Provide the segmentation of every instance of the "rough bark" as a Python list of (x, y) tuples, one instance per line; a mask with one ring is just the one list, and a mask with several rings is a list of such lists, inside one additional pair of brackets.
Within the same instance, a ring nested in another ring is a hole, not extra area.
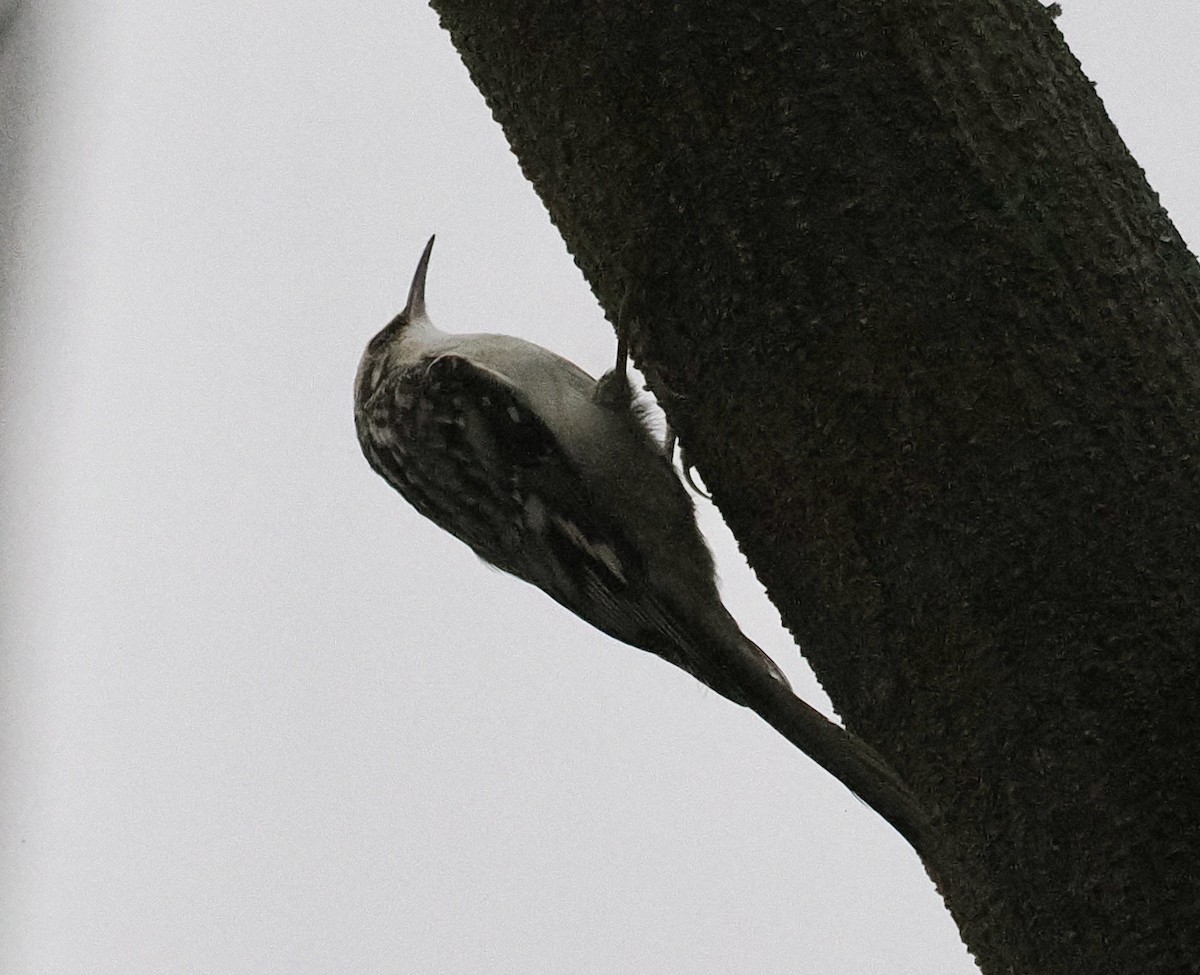
[(889, 759), (933, 815), (939, 842), (925, 862), (985, 973), (1183, 972), (1200, 956), (1200, 720), (1195, 703), (1200, 674), (1200, 272), (1045, 11), (1033, 0), (750, 0), (743, 4), (694, 0), (433, 0), (445, 26), (590, 283), (611, 313), (628, 290), (637, 323), (632, 348), (735, 534), (847, 725)]

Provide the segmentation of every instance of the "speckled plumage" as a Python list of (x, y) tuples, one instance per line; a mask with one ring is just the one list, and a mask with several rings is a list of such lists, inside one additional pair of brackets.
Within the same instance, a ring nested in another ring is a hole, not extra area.
[(432, 239), (422, 255), (405, 309), (367, 345), (355, 383), (355, 419), (360, 445), (371, 467), (425, 516), (470, 546), (485, 561), (537, 586), (591, 624), (622, 641), (661, 656), (736, 703), (746, 703), (738, 678), (749, 668), (787, 682), (766, 655), (743, 634), (719, 600), (711, 555), (696, 525), (692, 503), (667, 454), (647, 428), (622, 367), (596, 380), (568, 361), (539, 346), (505, 335), (451, 335), (436, 330), (425, 313), (423, 289)]

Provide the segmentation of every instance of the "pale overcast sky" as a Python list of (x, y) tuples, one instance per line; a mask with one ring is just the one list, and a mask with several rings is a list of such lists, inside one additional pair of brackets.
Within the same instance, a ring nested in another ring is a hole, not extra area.
[[(365, 465), (354, 438), (350, 387), (363, 344), (401, 306), (422, 243), (438, 232), (428, 291), (430, 314), (446, 329), (508, 331), (552, 347), (597, 373), (611, 361), (614, 337), (432, 12), (414, 0), (190, 2), (47, 1), (37, 6), (44, 67), (36, 80), (26, 215), (9, 254), (19, 277), (4, 354), (0, 702), (0, 968), (7, 973), (692, 973), (962, 975), (976, 971), (928, 878), (899, 837), (762, 723), (656, 659), (602, 637), (532, 588), (482, 566), (464, 546), (422, 520)], [(1186, 239), (1199, 241), (1200, 5), (1067, 0), (1060, 25)], [(829, 708), (732, 542), (706, 507), (731, 611), (817, 706)]]

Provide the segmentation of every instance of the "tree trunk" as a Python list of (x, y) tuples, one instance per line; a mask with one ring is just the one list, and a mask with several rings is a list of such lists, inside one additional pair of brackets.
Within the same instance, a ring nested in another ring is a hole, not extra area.
[(924, 860), (985, 973), (1184, 972), (1200, 957), (1200, 719), (1200, 273), (1045, 10), (1034, 0), (749, 0), (741, 5), (709, 0), (434, 0), (434, 5), (565, 240), (611, 315), (628, 293), (634, 353), (741, 545), (847, 725), (892, 762), (931, 814), (939, 838)]

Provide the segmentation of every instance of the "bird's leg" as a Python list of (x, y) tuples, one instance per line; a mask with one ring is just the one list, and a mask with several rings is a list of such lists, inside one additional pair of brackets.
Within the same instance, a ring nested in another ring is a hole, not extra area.
[(627, 285), (619, 307), (616, 326), (617, 337), (616, 360), (613, 372), (621, 378), (627, 378), (629, 334), (630, 330), (628, 308), (632, 287)]
[[(681, 445), (680, 450), (680, 468), (687, 485), (697, 494), (711, 501), (712, 496), (697, 483), (693, 476), (695, 466), (689, 462), (686, 451)], [(673, 430), (671, 430), (668, 423), (668, 429), (670, 438), (674, 441), (675, 437)], [(674, 445), (672, 441), (672, 454)]]
[(598, 381), (595, 396), (595, 401), (612, 409), (629, 409), (633, 401), (633, 392), (628, 375), (629, 317), (627, 310), (631, 288), (627, 286), (619, 307), (616, 325), (617, 338), (616, 361), (614, 367), (603, 375)]
[[(607, 402), (612, 396), (610, 388), (630, 389), (629, 397), (633, 395), (628, 383), (628, 352), (631, 317), (629, 307), (633, 285), (627, 285), (619, 307), (616, 326), (617, 339), (616, 360), (613, 370), (605, 375), (600, 382), (600, 397)], [(678, 438), (669, 420), (664, 417), (665, 429), (662, 446), (663, 454), (673, 466)], [(688, 463), (686, 453), (681, 446), (680, 451), (680, 466), (683, 477), (689, 487), (698, 495), (707, 498), (712, 497), (698, 485), (692, 474), (693, 466)]]

